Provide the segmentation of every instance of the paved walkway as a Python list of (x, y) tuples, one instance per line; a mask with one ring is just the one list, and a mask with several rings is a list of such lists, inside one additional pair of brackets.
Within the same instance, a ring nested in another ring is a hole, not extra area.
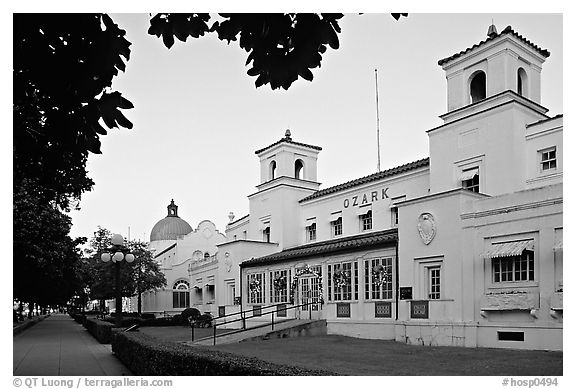
[(112, 354), (111, 346), (101, 344), (88, 333), (83, 326), (75, 322), (70, 316), (63, 314), (55, 314), (13, 337), (13, 375), (18, 376), (120, 376), (133, 374)]

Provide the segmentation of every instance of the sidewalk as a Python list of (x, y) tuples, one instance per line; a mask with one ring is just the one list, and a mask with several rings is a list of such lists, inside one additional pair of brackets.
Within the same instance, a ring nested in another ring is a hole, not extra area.
[(118, 376), (133, 374), (112, 354), (111, 346), (101, 344), (90, 335), (85, 329), (66, 314), (55, 314), (13, 337), (13, 375), (18, 376), (28, 375), (39, 376)]

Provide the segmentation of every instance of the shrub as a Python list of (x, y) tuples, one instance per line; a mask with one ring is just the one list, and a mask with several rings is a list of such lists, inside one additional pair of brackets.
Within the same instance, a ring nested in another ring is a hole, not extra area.
[(203, 314), (196, 320), (198, 327), (212, 327), (212, 322), (213, 316), (207, 313), (205, 314)]
[(171, 317), (161, 317), (163, 318), (159, 318), (143, 320), (140, 325), (144, 327), (169, 326), (176, 326), (181, 325), (180, 323), (176, 323)]
[(140, 317), (144, 320), (156, 319), (155, 318), (155, 314), (153, 313), (142, 313)]
[(70, 313), (70, 316), (78, 323), (84, 325), (86, 318), (86, 316), (80, 313)]
[(112, 342), (111, 341), (113, 336), (112, 328), (113, 330), (114, 325), (106, 321), (95, 319), (86, 319), (85, 328), (101, 343), (108, 344)]
[(13, 335), (15, 335), (34, 325), (40, 321), (44, 320), (45, 316), (38, 316), (24, 322), (18, 325), (13, 327)]
[(182, 317), (180, 314), (179, 314), (172, 316), (171, 321), (176, 325), (188, 324), (183, 322)]
[(154, 338), (141, 333), (120, 333), (114, 337), (112, 344), (112, 350), (121, 361), (136, 375), (233, 375), (237, 376), (254, 375), (335, 375), (335, 373), (319, 370), (313, 370), (271, 363), (255, 358), (242, 356), (214, 350), (198, 346), (191, 347)]
[(189, 324), (189, 320), (190, 318), (195, 321), (196, 320), (201, 316), (201, 314), (199, 310), (195, 308), (186, 308), (181, 314), (182, 319), (184, 324), (187, 325)]
[[(141, 325), (144, 320), (140, 318), (134, 317), (129, 317), (125, 318), (123, 317), (121, 321), (120, 327), (127, 327), (131, 326), (135, 324)], [(112, 317), (114, 318), (108, 318), (103, 320), (107, 322), (115, 325), (116, 321), (116, 318)]]

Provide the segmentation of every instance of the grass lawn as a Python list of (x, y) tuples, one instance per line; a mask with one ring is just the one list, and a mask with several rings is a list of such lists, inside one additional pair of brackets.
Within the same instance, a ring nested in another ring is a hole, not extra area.
[[(165, 327), (140, 327), (139, 332), (164, 340), (174, 342), (191, 341), (191, 328), (182, 326), (167, 326)], [(196, 340), (213, 335), (213, 328), (194, 328), (194, 336)], [(217, 334), (219, 334), (231, 331), (232, 330), (221, 329), (217, 329)]]
[(563, 352), (557, 352), (479, 348), (414, 346), (392, 341), (362, 339), (333, 335), (325, 336), (301, 337), (252, 341), (215, 346), (215, 349), (259, 358), (264, 360), (281, 364), (323, 369), (337, 372), (346, 375), (434, 375), (457, 376), (492, 376), (496, 375), (519, 376), (557, 376), (563, 374)]

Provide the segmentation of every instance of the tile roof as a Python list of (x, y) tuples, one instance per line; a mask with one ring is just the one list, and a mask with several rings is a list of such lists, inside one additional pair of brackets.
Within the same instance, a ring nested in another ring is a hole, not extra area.
[(387, 230), (335, 239), (290, 248), (276, 253), (261, 257), (248, 260), (241, 263), (240, 267), (252, 267), (260, 265), (300, 259), (306, 257), (339, 252), (343, 252), (357, 249), (361, 249), (384, 244), (394, 245), (398, 240), (398, 230), (396, 228)]
[(510, 34), (514, 36), (524, 43), (531, 47), (544, 57), (549, 57), (550, 53), (548, 50), (539, 47), (513, 30), (511, 26), (507, 26), (502, 32), (489, 37), (485, 40), (478, 43), (470, 47), (465, 50), (448, 57), (439, 60), (438, 65), (442, 66), (447, 63), (477, 48), (506, 34)]
[(270, 145), (259, 150), (255, 151), (255, 154), (260, 154), (260, 153), (269, 149), (281, 143), (286, 143), (309, 148), (320, 151), (323, 149), (321, 147), (302, 143), (298, 142), (292, 141), (290, 137), (285, 137), (274, 143)]
[(429, 157), (405, 164), (373, 174), (341, 184), (320, 190), (298, 201), (301, 203), (324, 196), (351, 188), (398, 174), (429, 165)]

